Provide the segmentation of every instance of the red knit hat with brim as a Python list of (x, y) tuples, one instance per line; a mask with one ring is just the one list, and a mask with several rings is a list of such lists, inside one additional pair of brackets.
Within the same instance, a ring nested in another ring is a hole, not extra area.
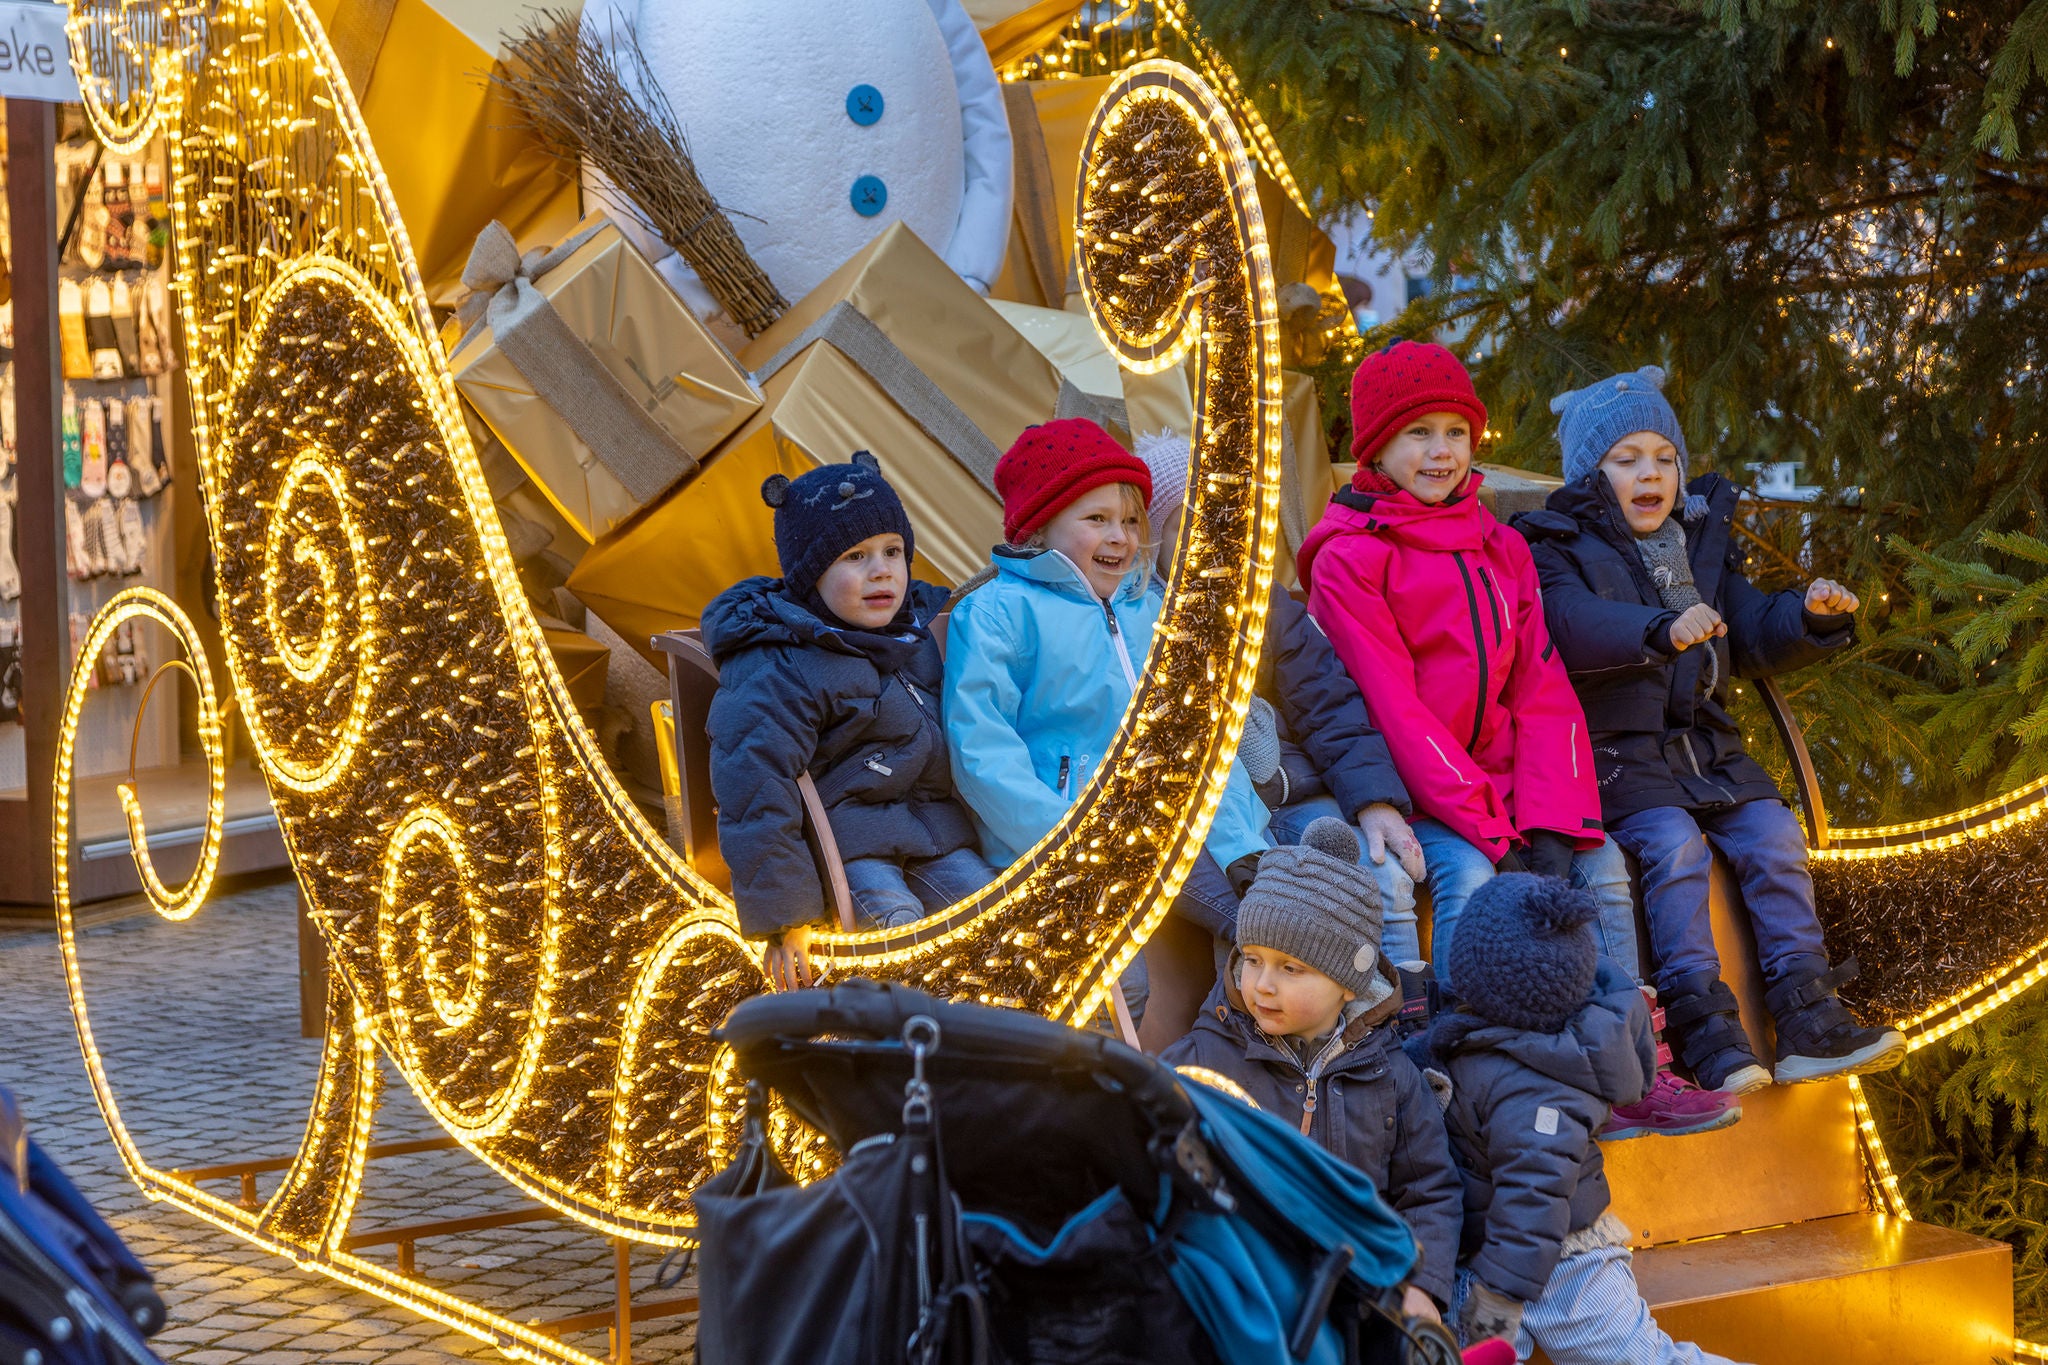
[(1455, 412), (1471, 420), (1475, 444), (1487, 425), (1487, 410), (1478, 397), (1467, 369), (1450, 350), (1434, 343), (1398, 340), (1364, 358), (1355, 372), (1351, 390), (1353, 433), (1351, 453), (1362, 472), (1375, 456), (1412, 419), (1433, 412)]
[(1101, 426), (1086, 418), (1067, 418), (1027, 427), (994, 466), (993, 480), (1004, 507), (1004, 535), (1011, 545), (1021, 544), (1075, 499), (1099, 487), (1112, 484), (1134, 483), (1148, 505), (1152, 495), (1152, 476), (1147, 463), (1119, 445)]

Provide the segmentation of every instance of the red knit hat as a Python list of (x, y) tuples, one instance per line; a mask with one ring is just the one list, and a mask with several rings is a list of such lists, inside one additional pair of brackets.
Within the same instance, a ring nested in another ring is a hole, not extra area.
[(1136, 484), (1148, 505), (1153, 491), (1149, 465), (1117, 443), (1096, 422), (1083, 418), (1067, 418), (1027, 427), (996, 464), (992, 477), (1004, 507), (1004, 534), (1009, 544), (1021, 544), (1069, 503), (1104, 484)]
[(1398, 340), (1364, 358), (1355, 372), (1351, 390), (1353, 433), (1351, 453), (1362, 472), (1374, 457), (1412, 418), (1433, 412), (1456, 412), (1473, 423), (1475, 442), (1487, 423), (1487, 410), (1477, 396), (1468, 371), (1451, 351), (1435, 343)]

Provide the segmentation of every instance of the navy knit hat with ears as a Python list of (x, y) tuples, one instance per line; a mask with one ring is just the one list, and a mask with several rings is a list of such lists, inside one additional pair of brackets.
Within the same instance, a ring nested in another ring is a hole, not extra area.
[(847, 550), (873, 536), (893, 532), (903, 537), (906, 565), (915, 557), (912, 526), (897, 493), (881, 475), (877, 458), (866, 450), (854, 452), (848, 463), (820, 466), (793, 480), (782, 474), (771, 475), (762, 485), (762, 498), (775, 512), (773, 529), (785, 587), (802, 595), (811, 592), (824, 572)]
[[(1661, 392), (1667, 375), (1655, 365), (1614, 376), (1552, 398), (1549, 410), (1561, 415), (1558, 435), (1565, 483), (1575, 483), (1598, 466), (1609, 449), (1617, 442), (1634, 432), (1649, 431), (1667, 438), (1677, 451), (1681, 489), (1686, 481), (1689, 453), (1677, 415)], [(1686, 495), (1685, 517), (1694, 521), (1704, 510), (1704, 501)]]
[(1463, 1010), (1496, 1024), (1539, 1033), (1558, 1033), (1588, 999), (1596, 976), (1598, 953), (1591, 925), (1599, 910), (1596, 897), (1557, 878), (1507, 872), (1488, 881), (1472, 894), (1456, 922), (1447, 959), (1450, 982)]

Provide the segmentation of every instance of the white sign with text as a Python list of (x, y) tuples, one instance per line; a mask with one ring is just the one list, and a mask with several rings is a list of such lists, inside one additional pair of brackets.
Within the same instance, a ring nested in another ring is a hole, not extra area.
[(0, 0), (0, 98), (68, 102), (80, 100), (79, 88), (70, 60), (66, 28), (67, 6), (42, 0)]

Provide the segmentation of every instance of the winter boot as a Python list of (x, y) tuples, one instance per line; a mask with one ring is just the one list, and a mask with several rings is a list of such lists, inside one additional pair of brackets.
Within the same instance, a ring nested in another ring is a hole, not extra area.
[(1831, 971), (1821, 958), (1807, 958), (1766, 992), (1766, 1002), (1778, 1027), (1776, 1079), (1785, 1085), (1892, 1069), (1905, 1059), (1908, 1044), (1896, 1029), (1859, 1025), (1834, 994), (1839, 986), (1855, 978), (1859, 969), (1853, 955)]
[(1646, 1136), (1679, 1136), (1712, 1131), (1734, 1125), (1743, 1115), (1737, 1096), (1723, 1090), (1703, 1089), (1681, 1078), (1671, 1071), (1672, 1050), (1665, 1036), (1667, 1020), (1653, 989), (1646, 986), (1642, 991), (1651, 1008), (1652, 1026), (1656, 1039), (1657, 1074), (1648, 1095), (1637, 1103), (1615, 1107), (1606, 1126), (1597, 1134), (1600, 1141), (1617, 1141)]
[(1738, 1096), (1769, 1086), (1773, 1076), (1756, 1058), (1740, 1020), (1738, 1005), (1728, 987), (1716, 975), (1700, 971), (1674, 982), (1665, 1006), (1668, 1028), (1674, 1039), (1677, 1058), (1701, 1088)]

